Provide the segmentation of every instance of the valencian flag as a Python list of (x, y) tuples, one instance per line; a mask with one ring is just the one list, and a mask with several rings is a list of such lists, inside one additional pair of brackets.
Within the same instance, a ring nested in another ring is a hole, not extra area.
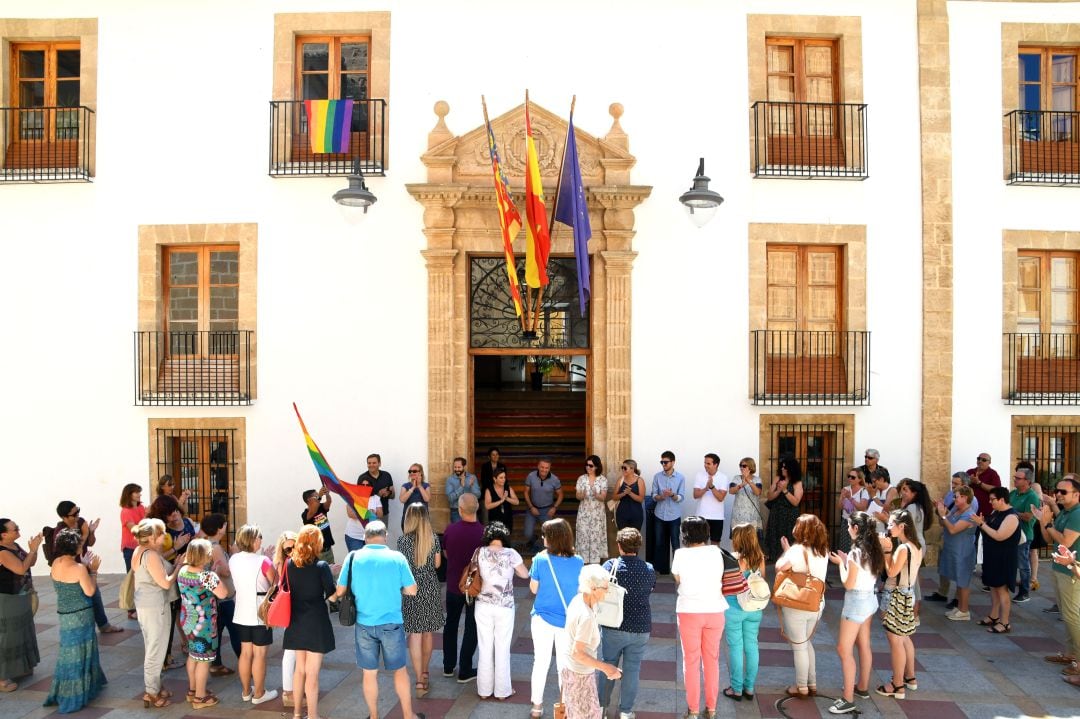
[(525, 279), (527, 285), (534, 288), (545, 287), (550, 283), (546, 271), (550, 249), (550, 238), (537, 152), (531, 129), (528, 98), (526, 101), (525, 113), (526, 125), (526, 149), (525, 196), (527, 221)]
[(304, 104), (307, 120), (311, 152), (316, 153), (348, 153), (350, 145), (350, 128), (354, 101), (350, 99), (332, 100), (305, 100)]
[(342, 497), (352, 508), (362, 525), (375, 518), (375, 513), (368, 509), (368, 503), (371, 496), (372, 487), (341, 482), (316, 444), (307, 429), (295, 403), (292, 403), (304, 435), (308, 451), (316, 470), (322, 481), (323, 486)]
[(581, 314), (585, 315), (588, 296), (591, 296), (588, 241), (591, 237), (591, 227), (579, 163), (573, 120), (573, 111), (571, 110), (555, 213), (555, 220), (571, 227), (573, 231), (578, 284), (578, 291)]
[(489, 148), (492, 164), (496, 198), (503, 241), (507, 272), (511, 293), (515, 307), (516, 315), (520, 316), (522, 312), (522, 305), (512, 244), (521, 227), (521, 218), (510, 194), (508, 181), (501, 167), (496, 141), (490, 121), (486, 120)]

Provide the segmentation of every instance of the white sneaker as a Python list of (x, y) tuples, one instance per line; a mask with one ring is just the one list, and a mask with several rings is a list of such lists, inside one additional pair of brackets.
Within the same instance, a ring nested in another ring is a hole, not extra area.
[(945, 615), (949, 620), (958, 621), (970, 621), (971, 617), (970, 612), (962, 611), (955, 609)]
[(620, 712), (619, 719), (636, 719), (635, 713), (631, 711), (632, 712)]
[(278, 695), (277, 690), (273, 690), (267, 689), (261, 697), (252, 697), (251, 704), (256, 705), (274, 700)]
[(246, 694), (242, 692), (242, 701), (244, 702), (248, 702), (252, 700), (253, 694)]

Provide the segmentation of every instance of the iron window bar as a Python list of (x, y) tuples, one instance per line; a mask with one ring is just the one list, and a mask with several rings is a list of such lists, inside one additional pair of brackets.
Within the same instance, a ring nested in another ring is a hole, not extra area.
[(135, 405), (152, 406), (228, 406), (252, 404), (252, 380), (254, 332), (249, 330), (227, 331), (135, 331), (134, 336), (134, 361)]
[(751, 120), (754, 148), (754, 178), (815, 178), (861, 180), (868, 178), (867, 149), (867, 105), (860, 103), (830, 103), (758, 101), (751, 105)]
[(386, 162), (387, 101), (378, 97), (354, 101), (352, 118), (350, 122), (351, 138), (348, 153), (315, 153), (311, 151), (304, 100), (270, 100), (270, 133), (268, 174), (273, 177), (345, 177), (359, 170), (362, 176), (385, 176)]
[(1009, 166), (1006, 184), (1042, 185), (1047, 186), (1080, 186), (1080, 112), (1074, 111), (1040, 110), (1015, 110), (1004, 115), (1009, 141)]
[(1080, 335), (1057, 333), (1003, 333), (1007, 382), (1005, 402), (1010, 405), (1080, 405)]
[(0, 107), (0, 183), (91, 182), (91, 166), (94, 111), (86, 106), (63, 107), (57, 106), (21, 107)]
[(857, 406), (870, 404), (870, 331), (753, 330), (750, 337), (753, 361), (751, 402), (756, 405), (795, 406)]

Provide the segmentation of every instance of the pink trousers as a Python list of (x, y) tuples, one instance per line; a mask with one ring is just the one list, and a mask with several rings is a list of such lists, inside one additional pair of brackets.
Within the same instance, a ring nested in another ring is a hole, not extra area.
[(706, 710), (715, 710), (719, 694), (719, 653), (724, 627), (724, 612), (714, 613), (677, 613), (678, 627), (683, 652), (684, 680), (688, 709), (693, 713), (699, 712), (701, 688), (700, 674), (703, 669)]

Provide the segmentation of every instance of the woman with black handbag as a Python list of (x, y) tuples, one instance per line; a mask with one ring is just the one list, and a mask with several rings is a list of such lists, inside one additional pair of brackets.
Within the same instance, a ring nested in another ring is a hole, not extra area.
[[(785, 690), (789, 696), (805, 698), (817, 694), (816, 677), (816, 658), (811, 639), (823, 612), (824, 602), (823, 591), (816, 611), (783, 606), (782, 591), (774, 591), (774, 602), (781, 608), (781, 634), (792, 647), (794, 655), (795, 684)], [(816, 515), (804, 514), (797, 519), (792, 533), (796, 544), (790, 544), (785, 536), (780, 539), (785, 553), (776, 561), (777, 590), (781, 589), (781, 575), (786, 572), (810, 576), (820, 581), (812, 584), (823, 589), (828, 566), (828, 537), (826, 527)]]

